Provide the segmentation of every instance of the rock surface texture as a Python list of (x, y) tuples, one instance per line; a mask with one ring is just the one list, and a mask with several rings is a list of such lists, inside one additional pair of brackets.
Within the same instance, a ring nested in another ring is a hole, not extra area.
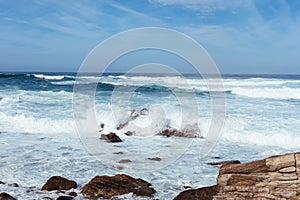
[(137, 196), (152, 196), (156, 192), (155, 191), (151, 186), (151, 184), (141, 179), (136, 179), (124, 174), (117, 174), (119, 175), (111, 176), (98, 176), (94, 177), (91, 181), (82, 188), (82, 194), (83, 194), (88, 197), (93, 199), (97, 199), (101, 197), (104, 198), (108, 198), (108, 199), (114, 196), (132, 193)]
[(248, 199), (259, 200), (300, 200), (300, 152), (294, 153), (270, 157), (265, 159), (243, 164), (230, 164), (221, 167), (218, 178), (218, 182), (219, 190), (218, 194), (213, 197), (213, 200), (235, 199), (244, 200)]
[(175, 200), (212, 200), (213, 196), (217, 194), (218, 192), (218, 186), (210, 186), (212, 187), (207, 187), (196, 189), (192, 189), (181, 192), (178, 196), (173, 199)]
[(52, 191), (53, 190), (69, 190), (73, 188), (77, 188), (77, 183), (75, 181), (66, 179), (66, 178), (58, 176), (53, 176), (46, 182), (42, 188), (42, 190)]

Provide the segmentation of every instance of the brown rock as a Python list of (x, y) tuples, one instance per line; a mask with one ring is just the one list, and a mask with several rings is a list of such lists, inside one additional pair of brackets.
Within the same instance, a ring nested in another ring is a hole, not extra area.
[(234, 199), (245, 200), (252, 199), (257, 200), (262, 199), (295, 200), (300, 199), (300, 175), (298, 172), (298, 163), (297, 161), (299, 153), (294, 153), (277, 156), (274, 156), (264, 159), (243, 164), (229, 164), (220, 168), (218, 179), (218, 184), (219, 190), (218, 194), (214, 195), (213, 200)]
[(187, 190), (182, 192), (177, 196), (173, 199), (176, 200), (212, 200), (214, 195), (216, 195), (218, 192), (218, 186), (213, 186), (196, 189)]
[(116, 143), (117, 142), (122, 142), (122, 141), (119, 137), (119, 136), (112, 132), (108, 133), (110, 134), (104, 135), (106, 134), (101, 134), (101, 135), (100, 139), (105, 140), (108, 142)]
[(220, 174), (230, 174), (239, 173), (243, 174), (256, 173), (264, 173), (268, 172), (267, 170), (266, 161), (264, 160), (259, 160), (249, 163), (242, 164), (226, 165), (221, 167), (220, 170)]
[(266, 164), (268, 168), (268, 171), (276, 171), (282, 169), (280, 168), (285, 168), (289, 167), (294, 166), (296, 165), (295, 154), (285, 154), (287, 155), (275, 156), (271, 157), (266, 159)]
[(77, 193), (73, 191), (71, 192), (69, 192), (68, 195), (75, 197), (77, 196)]
[(143, 115), (147, 115), (148, 113), (148, 109), (146, 108), (144, 108), (138, 111), (139, 110), (131, 110), (131, 112), (130, 116), (125, 122), (118, 125), (117, 130), (118, 130), (122, 129), (128, 125), (128, 123), (136, 119), (140, 116)]
[(123, 164), (133, 162), (131, 160), (127, 159), (123, 159), (118, 162), (121, 164)]
[(0, 200), (17, 200), (15, 198), (10, 195), (6, 193), (0, 193)]
[(198, 134), (199, 133), (195, 130), (196, 131), (185, 129), (181, 131), (173, 128), (169, 128), (164, 130), (157, 134), (159, 135), (166, 136), (164, 137), (169, 137), (173, 136), (180, 137), (195, 138), (199, 137)]
[(66, 178), (58, 176), (53, 176), (46, 182), (42, 188), (42, 190), (52, 191), (53, 190), (68, 190), (73, 188), (77, 188), (77, 183), (75, 181), (66, 179)]
[(138, 196), (152, 196), (155, 192), (155, 190), (151, 187), (151, 184), (141, 179), (136, 179), (124, 174), (117, 174), (119, 175), (111, 176), (98, 176), (94, 177), (91, 181), (82, 188), (82, 194), (93, 199), (102, 197), (105, 198), (110, 198), (114, 196), (132, 193)]

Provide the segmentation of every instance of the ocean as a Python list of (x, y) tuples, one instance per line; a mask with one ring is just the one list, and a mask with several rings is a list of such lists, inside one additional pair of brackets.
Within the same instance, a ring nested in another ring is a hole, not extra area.
[[(43, 184), (52, 176), (57, 175), (76, 180), (80, 187), (97, 175), (113, 175), (117, 173), (125, 173), (137, 178), (142, 178), (151, 183), (156, 190), (155, 198), (164, 200), (173, 198), (187, 187), (196, 188), (215, 184), (218, 173), (218, 167), (207, 165), (208, 162), (216, 162), (228, 160), (238, 160), (246, 162), (267, 157), (273, 155), (291, 152), (300, 151), (300, 75), (223, 75), (224, 92), (226, 96), (225, 108), (226, 112), (222, 131), (215, 146), (203, 159), (199, 154), (208, 132), (212, 115), (211, 95), (221, 91), (210, 91), (202, 78), (192, 74), (188, 74), (182, 77), (169, 75), (150, 75), (136, 74), (128, 75), (111, 73), (102, 75), (99, 79), (91, 74), (76, 78), (76, 73), (0, 73), (0, 181), (8, 183), (18, 183), (21, 187), (12, 187), (7, 184), (0, 186), (0, 190), (11, 194), (19, 199), (42, 199), (46, 197), (57, 198), (57, 193), (38, 192)], [(76, 82), (84, 88), (89, 89), (89, 84), (97, 82), (94, 105), (97, 124), (105, 124), (102, 133), (116, 132), (124, 142), (118, 144), (104, 143), (98, 139), (100, 132), (96, 130), (91, 143), (87, 143), (84, 133), (78, 131), (73, 111), (73, 87)], [(112, 110), (112, 104), (125, 105), (120, 96), (112, 97), (116, 90), (130, 93), (130, 97), (126, 102), (126, 111), (120, 109), (117, 116), (126, 119), (131, 111), (146, 108), (151, 116), (143, 116), (128, 125), (127, 129), (136, 132), (137, 136), (126, 136), (122, 130), (117, 130), (118, 121)], [(181, 138), (156, 136), (158, 132), (167, 127), (177, 128), (182, 121), (192, 121), (192, 117), (198, 122), (199, 134), (205, 138)], [(199, 109), (198, 116), (192, 116), (188, 119), (181, 119), (181, 106), (176, 95), (190, 95), (192, 92), (195, 96)], [(133, 162), (128, 163), (124, 171), (120, 168), (119, 159), (129, 159)], [(154, 156), (161, 157), (162, 161), (148, 161), (147, 157), (149, 152)], [(120, 196), (120, 199), (148, 199), (129, 195)], [(97, 156), (91, 151), (91, 147), (99, 148)], [(155, 109), (158, 105), (164, 110), (163, 114)], [(125, 154), (115, 154), (111, 151), (121, 151)], [(184, 149), (174, 145), (179, 145), (184, 142)], [(85, 199), (81, 194), (74, 199)], [(188, 83), (190, 87), (185, 89), (184, 81)], [(164, 162), (164, 156), (173, 158)]]

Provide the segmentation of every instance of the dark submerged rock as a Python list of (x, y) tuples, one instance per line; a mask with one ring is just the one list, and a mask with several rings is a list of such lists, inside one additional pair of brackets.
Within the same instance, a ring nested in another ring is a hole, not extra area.
[(73, 191), (71, 192), (69, 192), (68, 195), (75, 197), (77, 196), (77, 193)]
[(73, 188), (77, 188), (77, 183), (75, 181), (66, 179), (66, 178), (58, 176), (53, 176), (46, 182), (42, 188), (42, 190), (52, 191), (53, 190), (69, 190)]
[(104, 135), (106, 134), (101, 134), (101, 135), (100, 139), (105, 140), (108, 142), (116, 143), (118, 142), (122, 142), (122, 141), (119, 136), (112, 132), (109, 132), (111, 133)]
[(56, 199), (57, 200), (74, 200), (74, 198), (69, 196), (61, 196)]
[(11, 183), (13, 184), (9, 184), (9, 186), (14, 187), (18, 187), (20, 186), (16, 183)]
[(4, 193), (0, 193), (0, 200), (17, 200), (15, 198), (8, 194), (3, 192)]
[(149, 160), (157, 161), (161, 161), (162, 159), (158, 157), (153, 157), (155, 158), (146, 158)]
[(179, 195), (174, 198), (174, 200), (212, 200), (214, 195), (216, 195), (218, 192), (218, 186), (216, 185), (214, 186), (207, 187), (196, 189), (192, 189), (181, 192)]
[(215, 166), (219, 165), (220, 166), (224, 166), (234, 164), (238, 164), (242, 163), (238, 160), (230, 160), (228, 161), (214, 162), (205, 163), (209, 165)]
[(93, 198), (110, 198), (114, 196), (126, 194), (131, 193), (135, 194), (137, 196), (154, 196), (152, 195), (156, 192), (155, 191), (151, 186), (151, 184), (141, 179), (136, 179), (127, 175), (123, 174), (117, 174), (119, 175), (111, 176), (98, 176), (94, 177), (91, 181), (82, 188), (82, 194), (83, 194), (88, 197)]

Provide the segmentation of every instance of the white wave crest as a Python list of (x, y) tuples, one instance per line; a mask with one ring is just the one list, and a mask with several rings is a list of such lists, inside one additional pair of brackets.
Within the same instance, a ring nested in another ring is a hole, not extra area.
[(61, 75), (59, 76), (49, 75), (37, 74), (32, 75), (37, 78), (49, 80), (61, 80), (65, 78), (66, 77)]
[(261, 98), (280, 99), (300, 99), (300, 88), (291, 88), (287, 87), (277, 88), (266, 88), (268, 87), (262, 88), (244, 88), (238, 87), (232, 89), (232, 93), (235, 94), (248, 97), (255, 98)]

